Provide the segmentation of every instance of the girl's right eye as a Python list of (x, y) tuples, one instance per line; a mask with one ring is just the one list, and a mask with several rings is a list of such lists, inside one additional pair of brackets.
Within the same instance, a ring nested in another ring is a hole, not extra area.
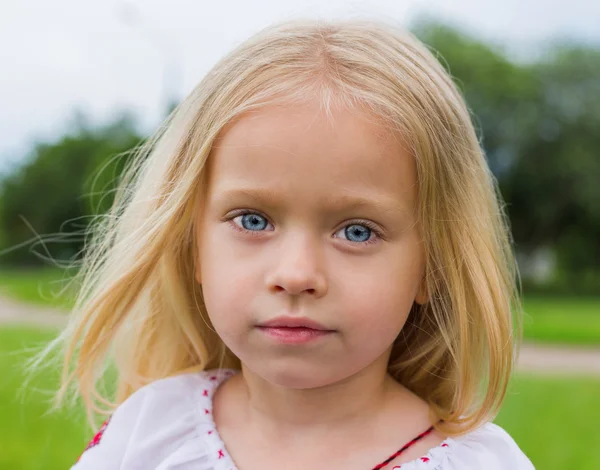
[(230, 220), (233, 224), (234, 228), (239, 231), (256, 232), (264, 231), (264, 229), (270, 224), (265, 217), (257, 213), (253, 212), (243, 212), (232, 218)]

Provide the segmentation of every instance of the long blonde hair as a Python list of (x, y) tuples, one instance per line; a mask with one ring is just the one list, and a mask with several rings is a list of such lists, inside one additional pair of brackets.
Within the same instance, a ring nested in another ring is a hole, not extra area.
[[(488, 167), (465, 104), (452, 79), (425, 45), (404, 29), (376, 20), (295, 20), (263, 29), (221, 60), (178, 107), (157, 134), (139, 148), (122, 182), (111, 211), (96, 225), (83, 262), (81, 291), (67, 327), (49, 348), (62, 347), (64, 354), (63, 382), (56, 398), (59, 404), (71, 391), (82, 398), (91, 417), (110, 411), (139, 388), (155, 380), (180, 373), (219, 367), (239, 367), (239, 362), (215, 333), (204, 307), (201, 290), (194, 280), (194, 264), (198, 261), (195, 236), (198, 208), (202, 201), (206, 163), (216, 136), (236, 116), (272, 103), (298, 103), (319, 97), (325, 110), (333, 104), (366, 108), (400, 134), (409, 144), (418, 168), (418, 212), (426, 254), (426, 282), (429, 300), (424, 306), (414, 305), (406, 325), (394, 345), (388, 371), (400, 382), (428, 402), (441, 420), (436, 427), (447, 436), (465, 433), (494, 417), (505, 395), (518, 340), (520, 307), (517, 286), (518, 277), (507, 222), (495, 180)], [(109, 362), (117, 369), (116, 396), (111, 398), (99, 391), (99, 382)]]

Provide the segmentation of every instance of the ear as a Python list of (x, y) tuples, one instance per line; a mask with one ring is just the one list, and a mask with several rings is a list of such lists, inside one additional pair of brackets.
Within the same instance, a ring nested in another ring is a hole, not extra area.
[(415, 298), (415, 302), (420, 305), (427, 303), (428, 299), (428, 293), (426, 287), (426, 282), (424, 277), (423, 279), (420, 286), (419, 285), (419, 289)]

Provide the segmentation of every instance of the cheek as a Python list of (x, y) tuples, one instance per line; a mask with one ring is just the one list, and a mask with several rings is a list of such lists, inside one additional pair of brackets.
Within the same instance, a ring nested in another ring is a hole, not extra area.
[(392, 345), (404, 327), (413, 303), (409, 290), (403, 289), (401, 284), (395, 283), (395, 290), (390, 279), (378, 281), (371, 279), (365, 279), (362, 285), (356, 285), (354, 289), (348, 291), (348, 295), (344, 297), (345, 312), (343, 325), (345, 329), (345, 348), (347, 352), (347, 358), (352, 367), (365, 367), (386, 352)]
[(344, 301), (345, 325), (351, 337), (363, 340), (365, 338), (378, 338), (377, 342), (383, 344), (391, 344), (402, 328), (413, 304), (413, 298), (410, 292), (403, 290), (401, 285), (394, 289), (386, 282), (375, 282), (371, 280), (348, 291)]
[(243, 256), (236, 252), (231, 243), (227, 242), (224, 234), (217, 230), (205, 231), (205, 242), (200, 249), (202, 290), (208, 313), (216, 328), (220, 325), (241, 324), (240, 318), (248, 309), (248, 304), (251, 300), (252, 294), (256, 292), (259, 277), (256, 272), (258, 268), (255, 263), (245, 262)]
[(393, 341), (403, 326), (414, 302), (416, 294), (421, 283), (422, 267), (419, 257), (415, 257), (414, 252), (411, 257), (408, 253), (395, 253), (393, 257), (402, 261), (390, 264), (388, 256), (367, 269), (363, 269), (351, 276), (346, 276), (339, 284), (343, 290), (339, 298), (343, 304), (347, 325), (360, 337), (370, 336), (379, 338), (383, 341)]
[(380, 312), (406, 310), (411, 307), (421, 283), (422, 269), (417, 259), (404, 257), (405, 261), (390, 264), (389, 258), (377, 262), (377, 266), (371, 266), (349, 276), (345, 276), (343, 281), (338, 285), (343, 286), (344, 293), (341, 297), (347, 299), (347, 304), (354, 305), (366, 312), (374, 309)]

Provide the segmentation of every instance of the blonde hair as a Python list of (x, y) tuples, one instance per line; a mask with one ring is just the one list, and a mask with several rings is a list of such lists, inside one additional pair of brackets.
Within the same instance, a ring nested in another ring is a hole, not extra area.
[[(140, 148), (122, 182), (111, 210), (97, 226), (83, 262), (81, 290), (68, 326), (50, 347), (64, 347), (63, 383), (56, 397), (59, 404), (71, 390), (82, 397), (89, 415), (106, 414), (143, 385), (171, 375), (219, 367), (239, 367), (239, 362), (215, 333), (205, 310), (201, 290), (193, 278), (198, 256), (195, 238), (198, 210), (202, 200), (207, 161), (215, 138), (227, 123), (243, 113), (272, 103), (298, 103), (317, 98), (328, 111), (333, 104), (367, 109), (398, 132), (409, 145), (416, 162), (418, 178), (418, 213), (426, 254), (427, 304), (414, 306), (393, 348), (388, 370), (398, 381), (428, 402), (441, 421), (436, 428), (447, 436), (465, 433), (494, 417), (505, 395), (516, 349), (520, 307), (516, 284), (518, 279), (507, 222), (495, 179), (488, 168), (466, 106), (453, 81), (428, 48), (408, 32), (384, 22), (369, 20), (296, 20), (263, 29), (220, 61), (170, 116), (166, 126)], [(99, 381), (110, 360), (117, 370), (115, 403), (98, 390)]]

